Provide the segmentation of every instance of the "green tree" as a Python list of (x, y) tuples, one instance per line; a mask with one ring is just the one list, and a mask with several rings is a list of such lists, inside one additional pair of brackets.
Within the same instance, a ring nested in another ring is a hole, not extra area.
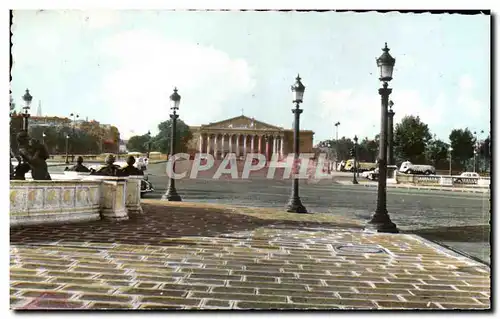
[(405, 116), (400, 123), (396, 124), (394, 132), (394, 156), (397, 163), (408, 160), (416, 164), (421, 164), (425, 162), (425, 153), (428, 143), (432, 137), (428, 125), (422, 122), (418, 116)]
[[(165, 154), (168, 154), (170, 151), (170, 144), (172, 119), (166, 121), (162, 122), (158, 125), (159, 132), (156, 136), (152, 138), (152, 148)], [(192, 133), (187, 124), (181, 120), (177, 118), (176, 129), (176, 153), (187, 152), (188, 143), (192, 138)]]
[(143, 153), (147, 152), (148, 148), (149, 137), (148, 134), (133, 136), (128, 140), (126, 147), (127, 146), (128, 150), (132, 152), (139, 152)]
[(430, 163), (435, 167), (439, 169), (446, 169), (449, 164), (449, 151), (448, 153), (449, 144), (448, 144), (441, 140), (435, 138), (429, 142), (426, 149), (426, 156), (428, 163)]
[(376, 160), (378, 156), (378, 144), (376, 140), (374, 139), (368, 139), (368, 137), (366, 137), (359, 143), (358, 152), (358, 159), (361, 161), (366, 162), (370, 162), (374, 163)]
[(489, 136), (484, 140), (479, 143), (479, 152), (478, 150), (480, 166), (479, 164), (480, 171), (483, 171), (490, 172), (491, 158), (491, 140)]
[(449, 136), (449, 139), (451, 143), (451, 147), (453, 148), (452, 155), (453, 162), (457, 164), (461, 169), (465, 169), (468, 165), (474, 155), (474, 146), (475, 140), (473, 135), (471, 131), (467, 128), (463, 129), (456, 129), (452, 130)]

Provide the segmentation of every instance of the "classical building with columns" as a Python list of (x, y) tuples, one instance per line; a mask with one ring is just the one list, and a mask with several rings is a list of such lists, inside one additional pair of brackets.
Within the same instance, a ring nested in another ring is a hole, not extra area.
[[(246, 154), (251, 153), (257, 153), (264, 154), (268, 160), (274, 154), (279, 154), (280, 158), (286, 157), (288, 153), (293, 153), (293, 130), (280, 127), (264, 123), (242, 115), (236, 117), (217, 122), (199, 126), (189, 126), (193, 134), (193, 138), (188, 145), (189, 153), (208, 153), (213, 155), (217, 159), (222, 159), (227, 153), (235, 153), (238, 159), (246, 158)], [(314, 132), (309, 130), (302, 130), (300, 133), (300, 144), (299, 149), (301, 153), (313, 153), (313, 138)]]

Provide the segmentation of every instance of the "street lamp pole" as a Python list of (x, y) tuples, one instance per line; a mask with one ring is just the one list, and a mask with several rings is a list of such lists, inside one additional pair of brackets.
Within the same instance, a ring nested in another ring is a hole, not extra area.
[(33, 97), (30, 95), (29, 90), (30, 89), (26, 89), (25, 93), (22, 97), (25, 103), (25, 105), (23, 108), (24, 112), (22, 113), (23, 121), (23, 129), (27, 134), (28, 132), (28, 120), (30, 116), (29, 109), (30, 111), (30, 107)]
[(65, 164), (69, 164), (68, 155), (69, 137), (70, 138), (68, 134), (66, 134), (66, 144), (65, 142), (66, 150), (66, 157)]
[(147, 156), (146, 156), (149, 161), (151, 149), (151, 134), (149, 130), (148, 129), (148, 134), (147, 132), (148, 138), (148, 145)]
[(336, 128), (335, 151), (335, 171), (339, 170), (337, 169), (339, 160), (338, 156), (339, 152), (338, 151), (339, 147), (338, 142), (338, 128), (340, 124), (340, 122), (337, 122), (334, 124)]
[[(72, 117), (72, 135), (73, 139), (72, 142), (73, 144), (75, 140), (76, 142), (75, 133), (75, 129), (76, 119), (79, 118), (79, 114), (73, 113), (71, 113), (70, 116), (71, 119)], [(72, 157), (72, 162), (74, 162), (74, 146), (72, 143), (71, 147)]]
[(379, 232), (397, 233), (399, 232), (396, 226), (390, 219), (386, 206), (387, 162), (387, 115), (389, 99), (392, 89), (388, 88), (388, 83), (392, 78), (393, 68), (395, 64), (395, 60), (389, 53), (389, 49), (386, 42), (383, 49), (383, 53), (377, 60), (377, 65), (380, 69), (380, 76), (379, 80), (383, 83), (383, 87), (378, 89), (381, 96), (381, 128), (379, 149), (379, 171), (377, 195), (377, 208), (372, 218), (365, 228)]
[(393, 146), (394, 148), (393, 141), (393, 120), (395, 112), (391, 109), (394, 104), (392, 100), (390, 101), (389, 102), (389, 110), (387, 114), (388, 118), (388, 156), (387, 154), (388, 161), (388, 165), (395, 165), (394, 158), (394, 151)]
[[(169, 161), (172, 161), (172, 175), (175, 173), (175, 161), (174, 154), (175, 156), (176, 132), (176, 123), (179, 116), (176, 112), (179, 108), (181, 97), (177, 92), (178, 92), (177, 88), (174, 88), (174, 93), (170, 97), (172, 104), (171, 110), (173, 111), (170, 117), (172, 119), (171, 132), (170, 152), (169, 157)], [(162, 197), (163, 200), (174, 201), (182, 201), (181, 197), (177, 192), (175, 186), (175, 181), (174, 177), (170, 175), (169, 185), (166, 193)]]
[(45, 139), (46, 135), (44, 131), (42, 134), (42, 144), (45, 145)]
[(357, 159), (357, 154), (358, 142), (358, 138), (355, 134), (354, 141), (354, 151), (353, 168), (353, 184), (358, 184), (358, 182), (356, 178), (356, 174), (358, 170), (357, 164), (358, 166)]
[(293, 174), (296, 175), (293, 177), (292, 192), (287, 207), (287, 212), (302, 213), (307, 213), (307, 209), (303, 205), (300, 199), (299, 194), (299, 181), (297, 175), (297, 167), (299, 159), (299, 147), (300, 143), (299, 128), (300, 114), (304, 111), (300, 107), (300, 103), (303, 103), (303, 98), (305, 87), (302, 83), (299, 75), (297, 75), (296, 82), (291, 88), (294, 95), (295, 108), (291, 110), (295, 117), (294, 124), (294, 170)]
[(452, 154), (453, 148), (450, 146), (448, 150), (449, 152), (449, 175), (452, 176)]

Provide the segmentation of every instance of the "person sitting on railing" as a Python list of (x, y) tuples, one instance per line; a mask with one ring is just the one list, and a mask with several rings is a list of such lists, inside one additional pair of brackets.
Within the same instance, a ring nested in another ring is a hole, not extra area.
[(136, 161), (134, 157), (135, 156), (128, 156), (127, 161), (126, 160), (127, 164), (128, 165), (121, 169), (121, 173), (125, 176), (136, 175), (144, 175), (144, 174), (143, 170), (136, 168), (134, 165)]
[(64, 170), (66, 171), (85, 172), (90, 172), (90, 169), (83, 165), (83, 158), (82, 156), (78, 156), (76, 165), (73, 166), (69, 168), (68, 167)]
[(91, 175), (110, 176), (123, 176), (123, 174), (121, 170), (121, 167), (115, 164), (114, 164), (116, 159), (114, 155), (110, 154), (108, 155), (107, 155), (105, 160), (106, 164), (107, 165), (101, 168), (96, 171), (95, 170), (91, 170)]

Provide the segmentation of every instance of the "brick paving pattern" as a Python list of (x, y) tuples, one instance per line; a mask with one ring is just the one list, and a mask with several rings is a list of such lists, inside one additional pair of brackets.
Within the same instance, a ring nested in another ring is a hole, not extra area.
[(268, 220), (206, 208), (143, 205), (145, 214), (123, 222), (99, 221), (81, 224), (25, 227), (11, 230), (10, 298), (12, 309), (319, 309), (490, 309), (490, 268), (459, 255), (453, 254), (412, 235), (373, 234), (328, 223), (316, 223)]

